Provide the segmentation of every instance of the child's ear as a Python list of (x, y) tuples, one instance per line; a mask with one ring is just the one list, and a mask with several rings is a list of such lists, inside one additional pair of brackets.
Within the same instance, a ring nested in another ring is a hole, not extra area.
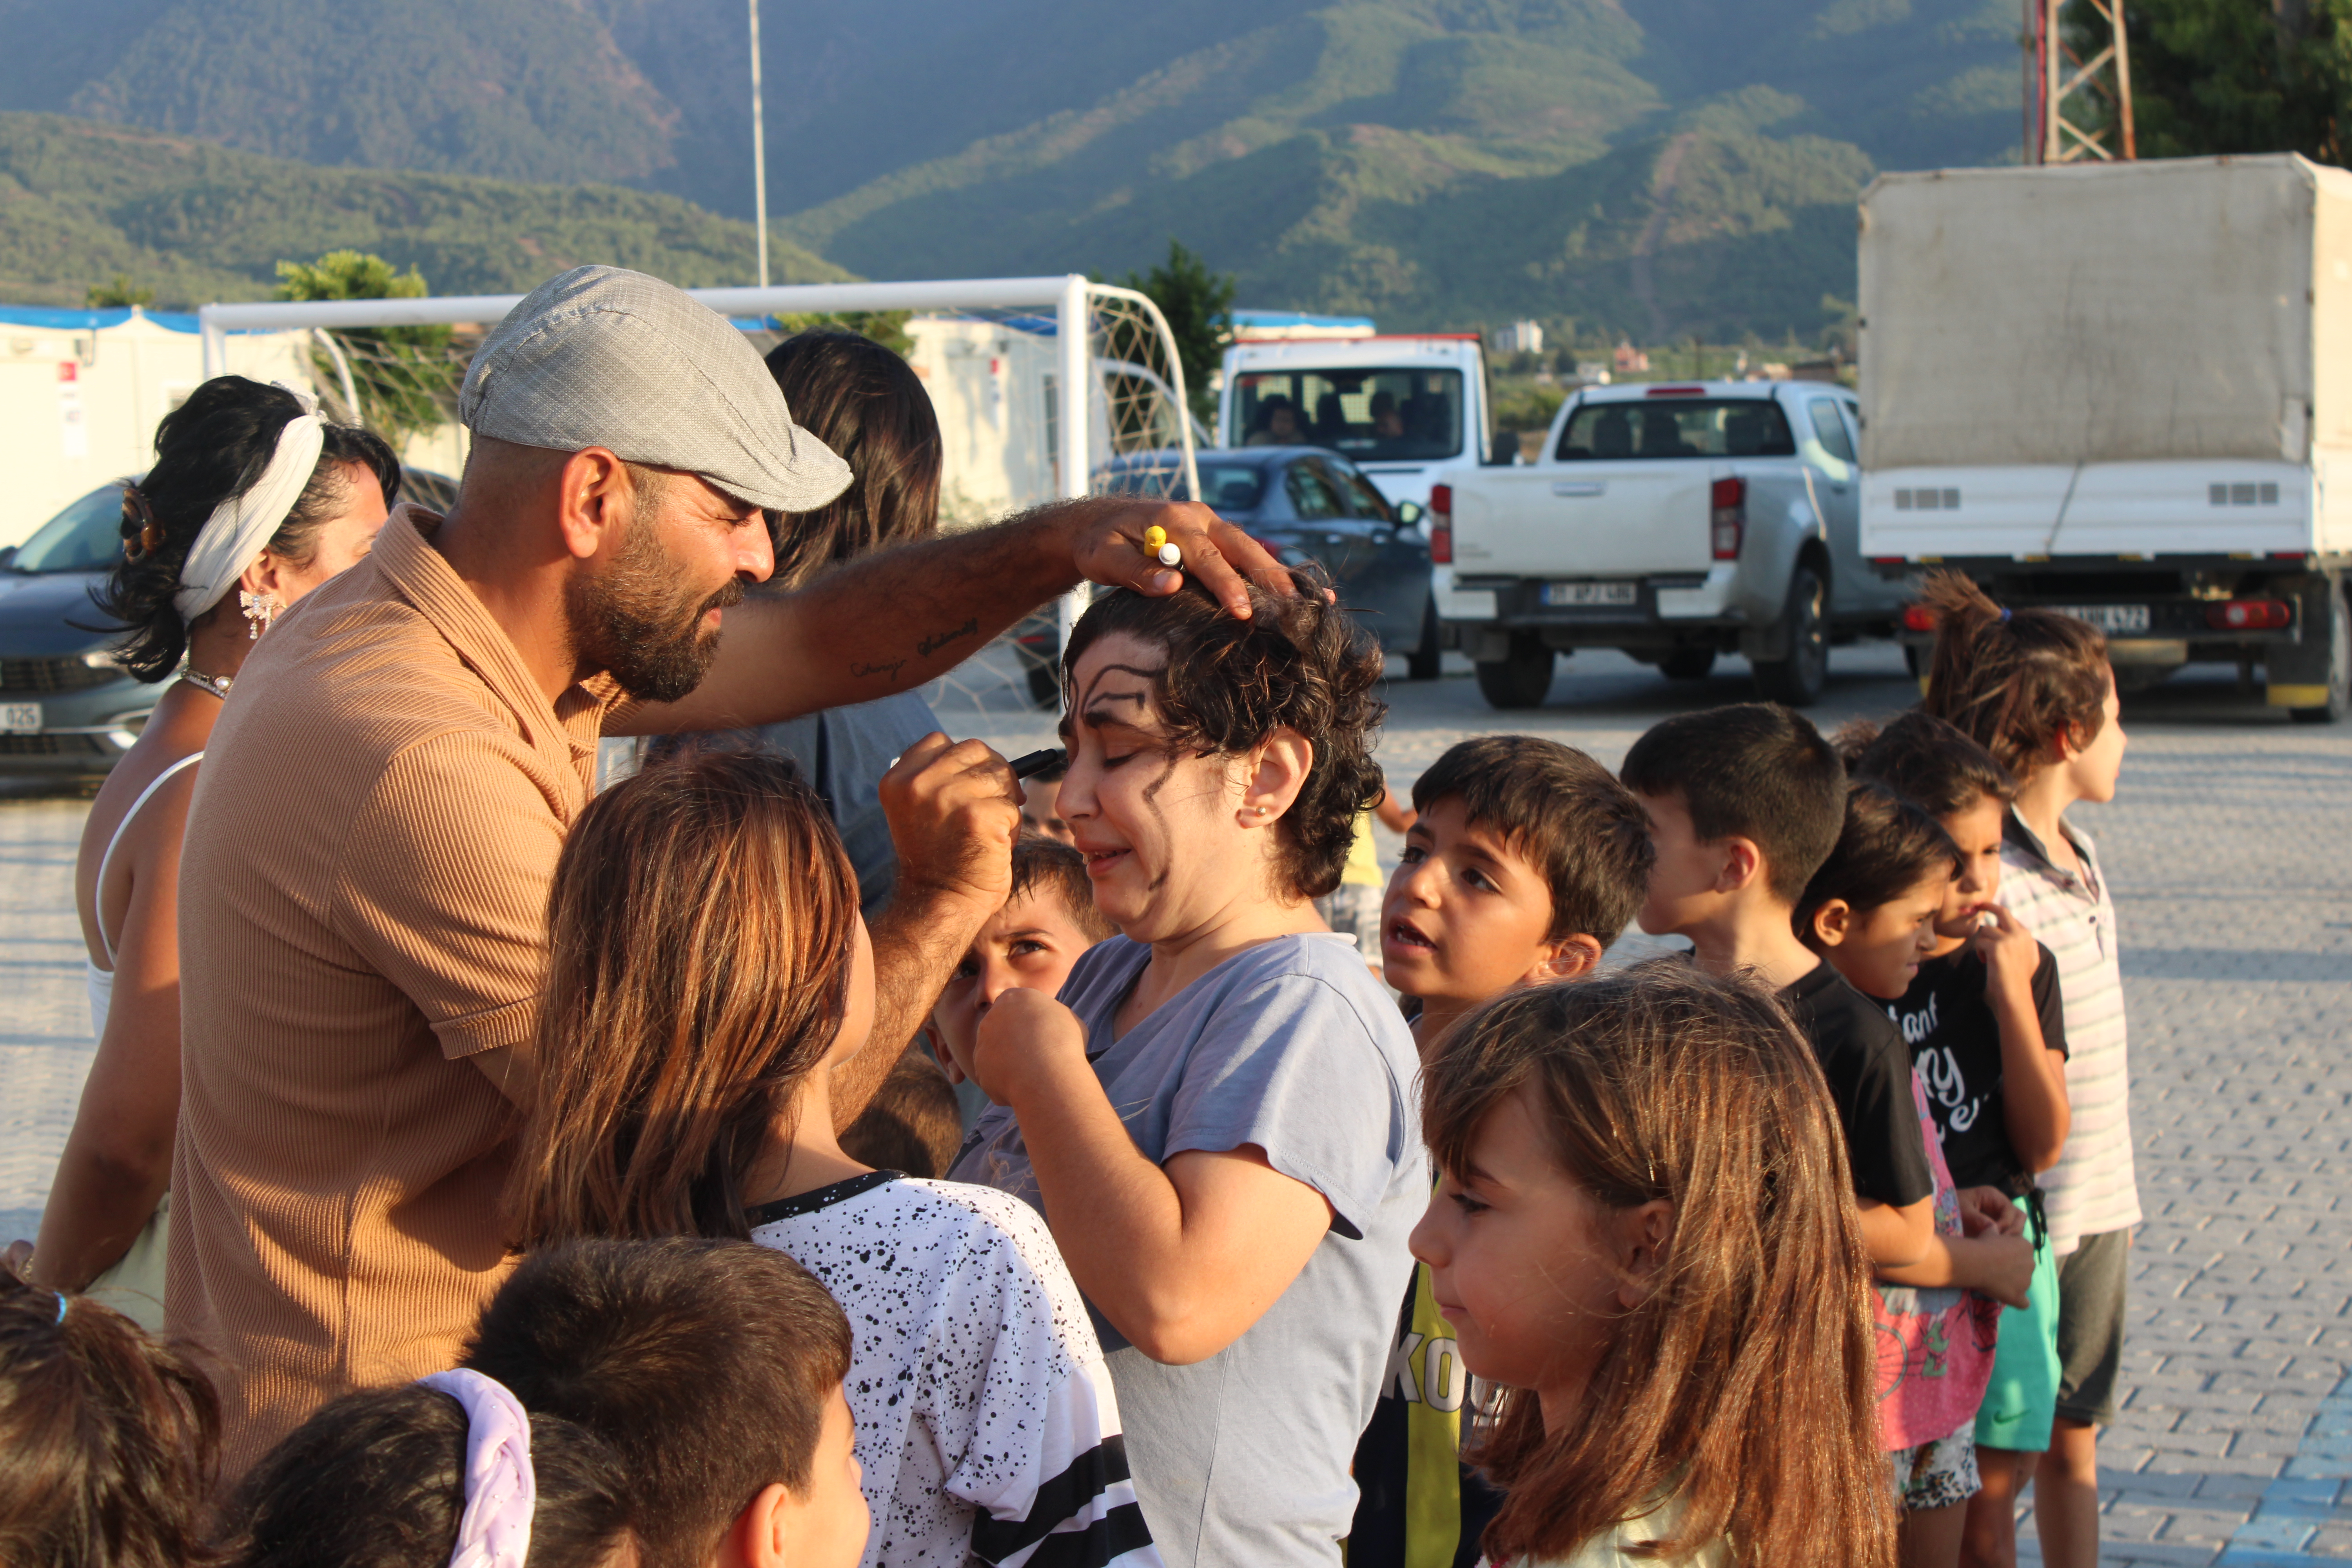
[(1630, 1311), (1641, 1306), (1654, 1293), (1675, 1230), (1675, 1208), (1672, 1200), (1659, 1197), (1617, 1215), (1620, 1280), (1618, 1294), (1620, 1307)]
[(711, 1568), (786, 1568), (788, 1531), (792, 1514), (792, 1493), (779, 1482), (765, 1486), (740, 1512), (720, 1542)]
[(1812, 933), (1818, 945), (1823, 948), (1833, 948), (1841, 945), (1852, 933), (1853, 910), (1844, 900), (1832, 898), (1817, 908), (1811, 918)]
[(1736, 892), (1762, 879), (1766, 873), (1765, 858), (1760, 848), (1752, 839), (1731, 835), (1714, 846), (1721, 857), (1715, 889), (1718, 893)]
[(1597, 970), (1603, 953), (1602, 944), (1590, 933), (1572, 933), (1540, 947), (1536, 962), (1521, 978), (1521, 984), (1543, 984), (1582, 978)]

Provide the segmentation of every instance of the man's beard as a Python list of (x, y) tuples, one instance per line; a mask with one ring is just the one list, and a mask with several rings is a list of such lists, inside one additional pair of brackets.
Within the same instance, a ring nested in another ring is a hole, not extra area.
[(583, 658), (604, 668), (633, 698), (657, 702), (677, 701), (696, 689), (718, 653), (719, 631), (702, 632), (700, 620), (709, 609), (732, 607), (745, 596), (740, 578), (732, 578), (719, 591), (695, 602), (681, 597), (674, 588), (679, 571), (662, 546), (652, 519), (634, 519), (612, 569), (600, 575), (575, 574), (566, 594), (572, 632)]

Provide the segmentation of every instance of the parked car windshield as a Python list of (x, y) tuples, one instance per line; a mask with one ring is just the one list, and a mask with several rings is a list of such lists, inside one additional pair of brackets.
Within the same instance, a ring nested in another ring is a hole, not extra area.
[[(1222, 464), (1196, 459), (1207, 503), (1223, 513), (1254, 510), (1261, 500), (1265, 481), (1264, 470), (1252, 464)], [(1112, 492), (1181, 500), (1192, 499), (1179, 475), (1178, 466), (1172, 461), (1122, 464), (1101, 476)]]
[(1556, 455), (1561, 461), (1741, 457), (1790, 457), (1797, 449), (1779, 404), (1764, 399), (1712, 400), (1678, 398), (1640, 402), (1609, 401), (1580, 405), (1564, 427)]
[(1238, 377), (1236, 416), (1244, 446), (1313, 445), (1339, 450), (1358, 461), (1432, 460), (1455, 457), (1462, 449), (1463, 375), (1459, 371), (1409, 368), (1249, 373)]
[(77, 500), (37, 530), (18, 550), (10, 564), (14, 571), (26, 574), (42, 574), (109, 569), (122, 554), (123, 537), (120, 530), (124, 499), (121, 483), (104, 487)]

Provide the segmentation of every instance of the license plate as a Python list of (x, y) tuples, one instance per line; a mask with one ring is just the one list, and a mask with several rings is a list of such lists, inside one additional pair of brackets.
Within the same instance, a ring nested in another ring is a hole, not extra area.
[(0, 706), (0, 732), (16, 733), (37, 733), (44, 729), (43, 710), (40, 703), (11, 703)]
[(2049, 607), (2059, 613), (2082, 620), (2108, 635), (2147, 633), (2150, 625), (2150, 610), (2147, 605), (2053, 605)]
[(1607, 606), (1630, 606), (1638, 603), (1638, 584), (1632, 582), (1573, 582), (1547, 584), (1543, 593), (1543, 604), (1549, 607)]

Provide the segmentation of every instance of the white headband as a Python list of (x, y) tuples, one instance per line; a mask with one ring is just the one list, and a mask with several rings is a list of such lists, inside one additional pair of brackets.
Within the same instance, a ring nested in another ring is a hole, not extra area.
[(419, 1385), (451, 1395), (465, 1408), (469, 1424), (466, 1456), (464, 1505), (450, 1568), (525, 1568), (536, 1498), (528, 1415), (511, 1392), (497, 1381), (470, 1370), (437, 1373), (419, 1380)]
[(296, 393), (306, 409), (282, 429), (272, 456), (259, 479), (247, 489), (219, 503), (200, 531), (182, 567), (174, 604), (184, 624), (193, 621), (218, 602), (255, 562), (283, 522), (313, 474), (323, 446), (323, 424), (314, 412), (315, 401)]

